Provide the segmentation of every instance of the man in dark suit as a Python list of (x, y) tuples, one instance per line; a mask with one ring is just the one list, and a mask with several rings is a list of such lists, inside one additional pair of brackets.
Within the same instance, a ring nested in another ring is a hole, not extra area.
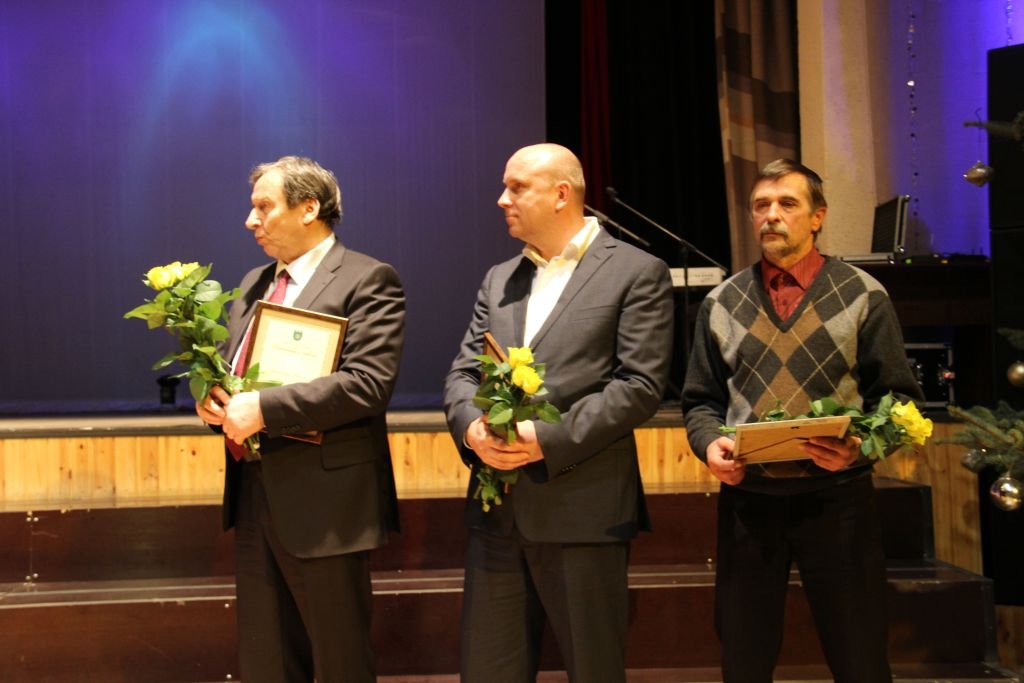
[[(526, 244), (523, 254), (490, 269), (479, 291), (472, 319), (445, 383), (444, 402), (449, 426), (465, 463), (472, 468), (466, 512), (469, 529), (461, 633), (461, 674), (467, 683), (534, 680), (538, 667), (538, 648), (545, 617), (550, 621), (571, 681), (593, 683), (625, 681), (625, 643), (628, 620), (627, 566), (630, 539), (649, 526), (632, 430), (654, 415), (659, 405), (671, 361), (673, 305), (670, 274), (664, 261), (614, 239), (583, 213), (585, 189), (581, 163), (568, 149), (551, 143), (520, 148), (507, 163), (499, 205), (504, 211), (510, 234)], [(479, 356), (488, 330), (502, 348), (531, 346), (536, 360), (546, 364), (546, 398), (561, 411), (560, 423), (518, 422), (519, 436), (511, 445), (491, 433), (472, 399), (480, 383)], [(485, 512), (474, 496), (477, 470), (484, 464), (499, 470), (520, 469), (518, 480), (500, 504)]]
[[(242, 347), (259, 299), (272, 297), (276, 287), (285, 287), (282, 305), (348, 318), (339, 365), (332, 374), (310, 381), (229, 395), (218, 386), (196, 410), (203, 420), (222, 429), (234, 453), (247, 437), (260, 434), (260, 454), (243, 453), (240, 460), (228, 454), (224, 501), (224, 528), (234, 527), (241, 676), (246, 683), (374, 681), (375, 669), (370, 637), (371, 593), (368, 551), (387, 542), (388, 532), (398, 529), (397, 501), (386, 431), (385, 411), (396, 380), (403, 341), (405, 301), (398, 275), (391, 266), (343, 247), (331, 227), (341, 218), (341, 194), (333, 174), (307, 158), (286, 157), (257, 167), (251, 173), (252, 208), (245, 225), (274, 262), (251, 270), (241, 281), (241, 297), (230, 307), (228, 357), (243, 363), (248, 349)], [(320, 444), (286, 437), (314, 431), (323, 433)]]

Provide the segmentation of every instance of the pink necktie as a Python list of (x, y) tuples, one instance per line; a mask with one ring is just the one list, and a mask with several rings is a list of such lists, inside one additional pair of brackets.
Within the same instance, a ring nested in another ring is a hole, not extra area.
[[(247, 368), (250, 338), (253, 326), (250, 322), (241, 346), (237, 362), (233, 370), (234, 374), (242, 376)], [(268, 299), (269, 303), (282, 304), (284, 301), (289, 280), (288, 270), (282, 270), (276, 282), (275, 288)], [(228, 449), (236, 461), (241, 460), (248, 451), (244, 444), (238, 444), (226, 437), (225, 438)]]

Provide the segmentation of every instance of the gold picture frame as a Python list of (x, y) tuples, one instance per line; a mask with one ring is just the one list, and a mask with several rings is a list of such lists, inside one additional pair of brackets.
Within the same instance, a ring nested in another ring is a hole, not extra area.
[[(338, 366), (348, 322), (347, 318), (307, 310), (288, 307), (260, 300), (255, 313), (249, 357), (250, 365), (259, 363), (258, 381), (274, 382), (284, 385), (309, 381), (332, 374)], [(322, 433), (317, 432), (288, 436), (316, 443), (321, 443)]]

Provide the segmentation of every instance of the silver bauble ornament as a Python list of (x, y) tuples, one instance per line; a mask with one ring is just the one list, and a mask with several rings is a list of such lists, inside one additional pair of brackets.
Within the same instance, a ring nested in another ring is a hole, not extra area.
[(979, 160), (966, 171), (963, 177), (972, 184), (979, 187), (983, 186), (990, 180), (994, 173), (994, 169)]
[(984, 459), (986, 454), (984, 449), (973, 448), (963, 453), (960, 460), (962, 466), (971, 471), (977, 473), (984, 465)]
[(1018, 360), (1010, 364), (1007, 370), (1007, 378), (1010, 384), (1016, 387), (1024, 387), (1024, 361)]
[(990, 488), (990, 498), (995, 506), (1005, 511), (1012, 511), (1016, 510), (1021, 506), (1022, 498), (1022, 486), (1020, 481), (1008, 475), (1004, 475), (995, 480)]

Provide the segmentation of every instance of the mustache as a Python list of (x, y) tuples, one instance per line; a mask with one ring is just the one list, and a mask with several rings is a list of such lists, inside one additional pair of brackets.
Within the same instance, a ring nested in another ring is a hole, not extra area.
[(766, 223), (761, 226), (759, 233), (762, 236), (768, 233), (772, 233), (787, 237), (789, 236), (789, 230), (782, 222), (774, 222), (772, 223)]

